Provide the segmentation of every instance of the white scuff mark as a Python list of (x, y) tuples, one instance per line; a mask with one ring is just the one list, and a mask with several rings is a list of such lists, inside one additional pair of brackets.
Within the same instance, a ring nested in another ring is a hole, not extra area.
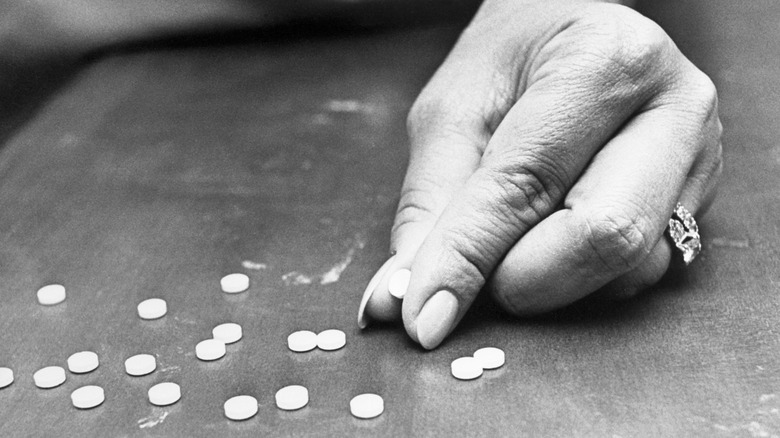
[(170, 366), (160, 369), (160, 372), (163, 373), (171, 371), (178, 371), (182, 368), (179, 366), (177, 366), (173, 365), (175, 366)]
[(754, 421), (742, 427), (746, 430), (754, 437), (759, 438), (770, 437), (770, 433), (764, 426), (757, 422)]
[(710, 240), (710, 244), (714, 247), (734, 248), (741, 249), (749, 248), (750, 244), (749, 240), (745, 239), (736, 239), (724, 237), (716, 237)]
[(354, 113), (361, 112), (364, 106), (359, 101), (355, 100), (340, 100), (334, 99), (327, 102), (326, 107), (328, 111), (335, 112), (339, 112)]
[(148, 428), (154, 427), (158, 425), (163, 423), (169, 414), (169, 411), (164, 411), (156, 415), (152, 415), (148, 417), (138, 420), (139, 428), (143, 429)]
[(264, 263), (255, 262), (250, 260), (244, 260), (241, 264), (245, 269), (254, 270), (263, 270), (267, 269), (267, 265)]
[(360, 234), (356, 235), (352, 244), (349, 248), (344, 258), (321, 276), (320, 283), (322, 285), (332, 284), (338, 281), (343, 272), (352, 262), (356, 252), (365, 247), (365, 240)]
[(309, 276), (297, 271), (293, 271), (285, 274), (282, 277), (283, 282), (288, 286), (293, 285), (307, 285), (312, 283), (313, 279)]
[(777, 394), (762, 394), (759, 399), (760, 403), (764, 403), (777, 398), (778, 397)]
[(174, 320), (183, 324), (194, 325), (198, 324), (197, 323), (197, 321), (189, 319), (187, 319), (179, 318), (177, 315), (176, 317), (175, 315)]

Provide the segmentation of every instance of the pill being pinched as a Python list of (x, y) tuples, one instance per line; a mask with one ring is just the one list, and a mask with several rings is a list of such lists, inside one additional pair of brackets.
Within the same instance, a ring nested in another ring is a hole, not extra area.
[(37, 298), (40, 304), (45, 305), (54, 305), (58, 304), (62, 302), (66, 299), (66, 292), (65, 287), (59, 284), (52, 284), (41, 287), (37, 292)]
[(284, 410), (295, 410), (303, 408), (309, 402), (309, 396), (307, 388), (299, 385), (291, 385), (280, 389), (276, 392), (275, 397), (276, 403), (278, 408)]
[(499, 368), (505, 364), (505, 354), (503, 350), (493, 347), (485, 347), (476, 351), (473, 356), (480, 364), (483, 369), (494, 369)]
[(248, 419), (257, 414), (258, 410), (258, 402), (254, 397), (246, 395), (239, 395), (231, 398), (224, 403), (225, 416), (231, 420), (240, 421)]
[(243, 337), (242, 328), (240, 325), (233, 323), (225, 323), (217, 326), (212, 330), (213, 338), (221, 341), (226, 344), (230, 344), (234, 343), (238, 341)]
[(163, 382), (165, 383), (160, 383), (153, 386), (148, 390), (149, 401), (156, 406), (167, 406), (176, 403), (181, 397), (181, 392), (180, 387), (178, 384), (170, 382)]
[(138, 315), (143, 319), (148, 320), (157, 319), (163, 317), (167, 312), (167, 304), (165, 300), (158, 298), (152, 298), (142, 301), (137, 307)]
[(242, 273), (235, 273), (224, 276), (220, 281), (221, 287), (224, 293), (239, 293), (244, 291), (248, 289), (249, 285), (249, 277)]
[(152, 373), (156, 368), (156, 358), (149, 354), (137, 354), (125, 360), (125, 369), (127, 373), (132, 376), (143, 376)]
[(473, 357), (462, 357), (454, 360), (451, 364), (451, 372), (454, 377), (461, 380), (471, 380), (481, 376), (483, 372), (483, 369), (478, 360)]
[(91, 351), (83, 351), (72, 354), (67, 360), (68, 367), (71, 372), (77, 374), (90, 372), (96, 369), (99, 365), (99, 359), (97, 354)]
[(104, 390), (100, 386), (88, 385), (79, 388), (72, 392), (71, 395), (72, 404), (77, 408), (82, 409), (90, 409), (98, 406), (104, 402), (105, 398)]
[(225, 355), (226, 351), (225, 343), (216, 339), (209, 339), (199, 342), (196, 346), (196, 355), (200, 360), (207, 361), (211, 361), (219, 359)]
[(310, 351), (317, 347), (318, 337), (316, 333), (309, 331), (304, 330), (300, 331), (296, 331), (288, 336), (288, 345), (289, 349), (295, 352), (305, 352)]
[(353, 398), (350, 402), (350, 411), (356, 418), (367, 419), (374, 418), (382, 414), (384, 410), (384, 402), (382, 397), (376, 394), (366, 393), (365, 394), (361, 394)]
[(335, 329), (330, 329), (320, 332), (317, 336), (317, 345), (321, 350), (330, 351), (337, 350), (344, 347), (346, 344), (346, 336), (343, 331)]
[(64, 383), (66, 379), (65, 370), (58, 366), (48, 366), (50, 367), (45, 367), (37, 371), (32, 375), (36, 386), (43, 389), (48, 389), (56, 387)]
[(411, 273), (411, 271), (407, 269), (401, 269), (397, 271), (390, 277), (388, 285), (388, 290), (391, 295), (401, 300), (405, 295), (407, 291), (409, 284)]
[(13, 372), (10, 368), (4, 367), (0, 367), (0, 389), (4, 388), (12, 384), (14, 380), (14, 376)]

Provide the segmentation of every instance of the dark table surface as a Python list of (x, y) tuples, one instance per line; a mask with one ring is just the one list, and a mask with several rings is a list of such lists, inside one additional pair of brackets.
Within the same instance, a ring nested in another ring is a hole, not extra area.
[[(355, 312), (365, 284), (386, 257), (390, 227), (406, 160), (405, 112), (459, 33), (454, 27), (373, 31), (214, 47), (179, 47), (112, 55), (91, 63), (49, 100), (0, 150), (0, 365), (14, 368), (17, 382), (0, 392), (0, 436), (412, 436), (780, 436), (780, 146), (780, 25), (780, 5), (772, 1), (662, 2), (645, 12), (665, 26), (681, 47), (720, 87), (726, 163), (719, 197), (708, 215), (701, 218), (704, 252), (689, 268), (673, 272), (651, 291), (625, 304), (583, 304), (538, 320), (513, 321), (483, 301), (441, 348), (425, 354), (393, 326), (358, 331)], [(67, 356), (82, 349), (98, 352), (102, 364), (94, 373), (72, 376), (56, 390), (35, 388), (31, 374), (45, 365), (65, 365)], [(457, 382), (449, 373), (450, 362), (485, 345), (505, 349), (508, 364), (472, 382)], [(349, 344), (338, 352), (291, 353), (286, 347), (286, 335), (296, 330), (344, 329)], [(246, 336), (215, 363), (199, 362), (193, 348), (220, 322), (241, 323)], [(348, 413), (349, 399), (365, 391), (383, 395), (387, 411), (375, 420), (357, 420)], [(223, 401), (237, 394), (252, 394), (261, 402), (259, 415), (239, 424), (223, 417)], [(312, 397), (307, 408), (284, 413), (274, 407), (274, 391), (288, 384), (306, 385)], [(97, 409), (80, 412), (70, 404), (70, 392), (86, 383), (104, 386), (108, 399)], [(165, 409), (148, 404), (146, 390), (160, 380), (180, 383), (184, 397)], [(158, 372), (136, 379), (123, 373), (123, 359), (142, 351), (158, 356)], [(136, 304), (149, 296), (166, 298), (170, 313), (159, 321), (142, 321), (136, 315)], [(66, 285), (69, 297), (61, 306), (45, 307), (36, 304), (35, 290), (53, 281)], [(219, 290), (219, 278), (230, 272), (246, 272), (253, 285), (244, 294), (226, 295)]]

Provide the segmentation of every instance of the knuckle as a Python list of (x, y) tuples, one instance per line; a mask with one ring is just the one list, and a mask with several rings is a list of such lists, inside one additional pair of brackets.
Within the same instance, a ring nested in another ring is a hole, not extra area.
[(697, 69), (693, 72), (685, 88), (685, 93), (689, 101), (688, 104), (690, 110), (697, 114), (701, 114), (705, 121), (712, 121), (718, 136), (720, 136), (721, 125), (718, 119), (718, 94), (716, 86), (709, 76)]
[(670, 39), (663, 29), (651, 20), (628, 8), (612, 5), (603, 5), (588, 10), (582, 19), (589, 30), (588, 37), (581, 40), (581, 44), (587, 45), (587, 52), (596, 55), (599, 71), (619, 84), (625, 84), (635, 89), (645, 88), (662, 78), (658, 69), (667, 64), (659, 61), (668, 53)]
[(438, 189), (438, 185), (430, 179), (420, 178), (415, 186), (407, 186), (402, 189), (393, 227), (393, 233), (409, 224), (424, 222), (434, 223), (438, 218), (435, 208), (439, 208), (431, 194)]
[(492, 268), (492, 262), (496, 257), (496, 248), (495, 237), (491, 236), (489, 232), (476, 230), (468, 235), (451, 230), (442, 236), (446, 246), (451, 249), (449, 256), (452, 260), (444, 260), (451, 271), (449, 278), (464, 277), (456, 283), (461, 284), (473, 283), (471, 289), (476, 290), (480, 289), (490, 275)]
[(594, 256), (605, 272), (615, 275), (627, 272), (636, 267), (650, 254), (651, 246), (648, 237), (650, 226), (643, 220), (621, 212), (611, 211), (597, 213), (583, 218), (586, 225), (586, 238), (590, 253), (587, 257), (592, 259)]
[(504, 165), (496, 169), (492, 169), (489, 179), (492, 183), (490, 197), (498, 200), (493, 207), (498, 215), (507, 223), (513, 224), (523, 233), (549, 214), (567, 189), (569, 180), (561, 166), (552, 159), (548, 159), (541, 153), (531, 158), (518, 160), (510, 165)]

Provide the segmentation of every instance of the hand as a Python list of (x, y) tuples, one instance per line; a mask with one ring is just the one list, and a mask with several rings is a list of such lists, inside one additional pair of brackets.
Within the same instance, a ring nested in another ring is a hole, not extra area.
[[(673, 249), (662, 235), (678, 200), (694, 214), (701, 213), (711, 200), (721, 167), (720, 123), (717, 113), (717, 93), (710, 79), (683, 56), (661, 27), (625, 6), (569, 1), (525, 3), (509, 0), (488, 0), (412, 107), (408, 122), (411, 145), (410, 160), (392, 233), (392, 250), (397, 254), (377, 277), (366, 309), (368, 317), (387, 321), (402, 316), (407, 333), (427, 349), (435, 348), (451, 332), (484, 286), (510, 314), (528, 315), (563, 307), (597, 290), (627, 297), (657, 282), (669, 266)], [(387, 288), (392, 275), (401, 268), (411, 269), (411, 278), (403, 302), (389, 295)]]

